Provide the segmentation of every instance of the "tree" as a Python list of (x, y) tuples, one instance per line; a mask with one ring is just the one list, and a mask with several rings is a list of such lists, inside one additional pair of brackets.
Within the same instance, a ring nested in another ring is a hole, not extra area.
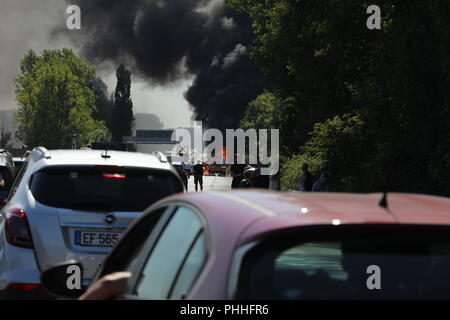
[(297, 188), (297, 181), (301, 174), (301, 165), (305, 162), (309, 164), (312, 172), (317, 172), (321, 164), (326, 164), (332, 174), (332, 188), (337, 191), (358, 192), (365, 192), (382, 186), (373, 184), (378, 182), (376, 178), (381, 172), (375, 168), (371, 167), (370, 150), (372, 146), (368, 144), (365, 124), (360, 118), (359, 114), (345, 114), (342, 116), (337, 116), (315, 125), (313, 130), (309, 134), (309, 139), (301, 149), (301, 153), (291, 156), (285, 161), (282, 172), (282, 185), (284, 188), (291, 189)]
[(48, 148), (71, 148), (73, 136), (75, 134), (78, 147), (86, 146), (94, 141), (109, 140), (109, 133), (103, 121), (94, 120), (91, 115), (96, 111), (95, 102), (95, 95), (89, 86), (95, 77), (95, 68), (91, 65), (75, 55), (71, 49), (63, 49), (61, 50), (44, 50), (41, 56), (36, 55), (34, 51), (29, 51), (21, 61), (19, 74), (15, 79), (18, 108), (15, 117), (18, 124), (18, 135), (22, 141), (30, 147), (42, 145)]
[(112, 137), (114, 141), (122, 141), (123, 136), (130, 136), (132, 133), (132, 124), (134, 119), (133, 114), (133, 104), (131, 98), (131, 77), (130, 73), (123, 64), (118, 67), (116, 72), (117, 82), (114, 97), (115, 98), (113, 112), (113, 124)]
[[(437, 0), (430, 3), (418, 0), (405, 1), (397, 0), (387, 0), (382, 3), (382, 30), (368, 30), (366, 26), (368, 1), (291, 0), (226, 0), (234, 8), (247, 12), (252, 17), (255, 39), (250, 53), (272, 83), (273, 89), (281, 99), (292, 98), (298, 111), (291, 113), (295, 121), (288, 117), (280, 124), (280, 129), (290, 132), (298, 131), (294, 139), (304, 147), (308, 140), (307, 132), (318, 134), (315, 123), (325, 124), (326, 130), (340, 124), (332, 119), (355, 113), (364, 124), (362, 134), (369, 148), (364, 152), (354, 152), (354, 172), (349, 172), (351, 178), (342, 180), (342, 190), (355, 190), (357, 175), (364, 174), (367, 179), (373, 179), (361, 190), (380, 191), (384, 181), (389, 181), (389, 190), (449, 195), (449, 191), (450, 153), (450, 56), (450, 22), (447, 18), (450, 13), (449, 1)], [(337, 145), (326, 143), (320, 148), (324, 154), (343, 155), (347, 145), (334, 141)], [(352, 124), (342, 118), (345, 126)], [(292, 156), (298, 154), (289, 147)], [(359, 168), (367, 168), (363, 174)], [(327, 137), (322, 135), (316, 142)], [(284, 145), (292, 141), (282, 141)]]
[(8, 149), (12, 148), (12, 142), (11, 144), (12, 138), (12, 133), (10, 132), (6, 132), (5, 128), (2, 127), (0, 135), (0, 149)]
[[(249, 105), (240, 123), (241, 128), (246, 129), (254, 128), (255, 129), (280, 129), (280, 139), (283, 143), (280, 151), (281, 155), (288, 155), (299, 152), (303, 141), (307, 135), (303, 133), (301, 119), (303, 119), (301, 112), (302, 110), (298, 107), (296, 99), (292, 97), (283, 97), (277, 92), (266, 91), (261, 94), (253, 101)], [(291, 130), (282, 130), (287, 127), (291, 128)]]
[(96, 77), (91, 84), (91, 88), (95, 95), (95, 101), (96, 109), (93, 114), (93, 118), (97, 120), (104, 121), (106, 125), (111, 133), (113, 129), (112, 120), (112, 116), (114, 105), (114, 100), (113, 95), (108, 95), (108, 88), (104, 81), (100, 77)]

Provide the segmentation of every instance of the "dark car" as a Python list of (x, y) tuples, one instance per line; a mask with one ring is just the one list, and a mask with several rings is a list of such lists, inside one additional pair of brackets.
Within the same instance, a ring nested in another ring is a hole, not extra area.
[[(119, 271), (129, 271), (132, 275), (120, 297), (129, 299), (333, 299), (450, 299), (450, 281), (448, 275), (450, 264), (450, 198), (405, 194), (389, 194), (386, 208), (379, 205), (382, 194), (288, 193), (251, 190), (229, 192), (211, 192), (177, 195), (164, 199), (148, 209), (144, 215), (132, 225), (124, 237), (109, 255), (95, 276), (97, 280)], [(64, 287), (67, 277), (65, 270), (70, 263), (61, 265), (44, 273), (46, 287), (53, 292), (70, 295)], [(73, 298), (85, 291), (79, 290)]]
[(0, 202), (2, 205), (5, 199), (6, 199), (13, 182), (15, 171), (13, 164), (10, 157), (3, 153), (0, 153)]
[(176, 170), (184, 184), (187, 190), (188, 187), (189, 172), (183, 167), (182, 163), (172, 163), (173, 166)]

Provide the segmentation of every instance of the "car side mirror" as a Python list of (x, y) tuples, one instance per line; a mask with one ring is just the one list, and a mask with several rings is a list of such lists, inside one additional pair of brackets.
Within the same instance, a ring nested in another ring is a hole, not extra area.
[(56, 297), (76, 299), (84, 293), (87, 289), (82, 285), (83, 277), (83, 265), (79, 262), (75, 260), (70, 260), (55, 265), (44, 271), (41, 276), (41, 281), (44, 289), (51, 295)]

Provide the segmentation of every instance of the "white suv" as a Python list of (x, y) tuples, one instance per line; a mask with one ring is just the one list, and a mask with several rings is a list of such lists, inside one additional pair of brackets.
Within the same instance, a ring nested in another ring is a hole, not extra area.
[(40, 275), (42, 271), (59, 262), (71, 259), (82, 261), (84, 266), (84, 284), (87, 285), (106, 255), (119, 239), (127, 227), (143, 210), (156, 201), (169, 195), (185, 191), (184, 186), (177, 173), (163, 156), (127, 152), (94, 150), (60, 150), (48, 151), (44, 148), (40, 147), (34, 149), (16, 177), (5, 206), (1, 209), (0, 228), (0, 298), (36, 298), (45, 297), (40, 286)]

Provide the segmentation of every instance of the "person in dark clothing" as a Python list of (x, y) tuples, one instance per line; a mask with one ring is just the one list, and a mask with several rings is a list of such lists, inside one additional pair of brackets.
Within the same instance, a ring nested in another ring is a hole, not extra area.
[(251, 187), (256, 188), (269, 189), (269, 175), (262, 175), (261, 173), (261, 169), (262, 165), (260, 163), (256, 168), (255, 172), (252, 176), (251, 183)]
[(299, 191), (304, 192), (310, 192), (312, 191), (313, 181), (313, 177), (311, 173), (309, 171), (309, 167), (308, 163), (304, 163), (302, 166), (303, 174), (300, 178), (298, 184), (299, 182)]
[(322, 164), (320, 168), (320, 175), (316, 182), (314, 183), (312, 187), (312, 191), (317, 192), (329, 192), (331, 188), (331, 182), (330, 184), (331, 177), (330, 172), (329, 172), (326, 164)]
[(200, 190), (203, 191), (203, 178), (204, 164), (200, 162), (199, 160), (197, 164), (193, 166), (194, 176), (195, 191), (197, 192), (198, 190), (198, 184), (200, 184)]
[(237, 188), (239, 188), (239, 186), (244, 177), (244, 171), (246, 167), (246, 165), (244, 164), (239, 164), (235, 162), (236, 163), (231, 166), (231, 175), (233, 178), (231, 187), (232, 189)]

